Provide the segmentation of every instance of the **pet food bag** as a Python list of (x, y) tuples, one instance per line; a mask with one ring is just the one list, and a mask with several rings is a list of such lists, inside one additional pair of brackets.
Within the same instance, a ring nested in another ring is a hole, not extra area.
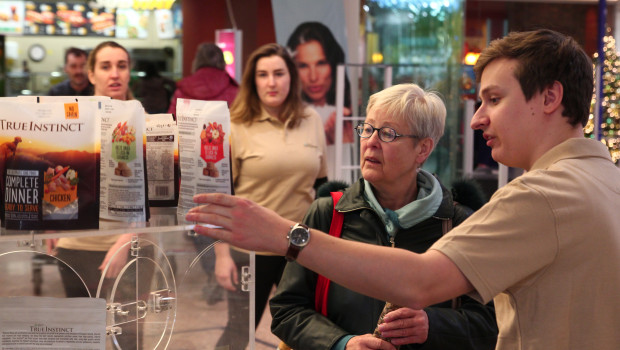
[(0, 172), (1, 176), (0, 187), (2, 201), (1, 210), (2, 225), (7, 229), (26, 230), (48, 230), (93, 229), (98, 228), (99, 220), (99, 209), (98, 190), (99, 182), (97, 142), (100, 128), (96, 112), (96, 102), (60, 102), (38, 103), (27, 100), (18, 101), (2, 99), (0, 103)]
[(140, 102), (136, 100), (124, 101), (116, 100), (98, 101), (98, 114), (101, 121), (101, 127), (100, 198), (100, 218), (109, 220), (131, 222), (148, 221), (149, 212), (146, 185), (145, 156), (145, 112)]
[(177, 206), (179, 194), (179, 163), (178, 140), (178, 131), (176, 122), (171, 114), (146, 114), (146, 157), (148, 184), (148, 190), (149, 206), (154, 207), (172, 207)]
[(177, 122), (179, 133), (179, 146), (181, 177), (181, 185), (177, 215), (182, 219), (190, 208), (194, 207), (193, 198), (194, 194), (217, 192), (231, 194), (232, 190), (231, 178), (230, 149), (229, 139), (230, 133), (230, 116), (226, 101), (205, 101), (185, 99), (177, 99)]

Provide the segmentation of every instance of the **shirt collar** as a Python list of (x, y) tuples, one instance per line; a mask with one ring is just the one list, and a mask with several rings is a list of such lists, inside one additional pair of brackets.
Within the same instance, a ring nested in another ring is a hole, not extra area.
[(553, 164), (560, 160), (572, 158), (571, 159), (596, 156), (607, 159), (611, 162), (611, 157), (605, 145), (600, 142), (594, 140), (583, 138), (570, 138), (552, 148), (535, 161), (530, 170), (541, 169), (547, 169)]

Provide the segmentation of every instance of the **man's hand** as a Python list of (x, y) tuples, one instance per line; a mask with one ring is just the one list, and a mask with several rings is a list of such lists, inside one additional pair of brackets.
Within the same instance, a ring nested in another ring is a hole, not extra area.
[(285, 255), (288, 245), (286, 234), (294, 223), (279, 216), (272, 210), (262, 207), (249, 200), (220, 193), (207, 193), (194, 195), (194, 203), (203, 204), (190, 209), (185, 220), (211, 225), (211, 226), (196, 225), (194, 229), (197, 233), (221, 240), (243, 249), (259, 251), (266, 251), (281, 255)]

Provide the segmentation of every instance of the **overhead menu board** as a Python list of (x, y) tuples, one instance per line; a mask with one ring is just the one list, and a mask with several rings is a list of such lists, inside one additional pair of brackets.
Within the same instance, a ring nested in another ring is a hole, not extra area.
[(118, 8), (116, 16), (116, 38), (148, 38), (149, 11), (136, 10), (130, 9), (122, 9)]
[(99, 8), (92, 8), (87, 4), (70, 4), (63, 2), (43, 2), (25, 1), (25, 17), (23, 34), (28, 35), (62, 35), (85, 36), (96, 36), (115, 37), (116, 16), (115, 9)]
[(24, 11), (24, 1), (0, 1), (0, 34), (22, 34), (23, 27)]

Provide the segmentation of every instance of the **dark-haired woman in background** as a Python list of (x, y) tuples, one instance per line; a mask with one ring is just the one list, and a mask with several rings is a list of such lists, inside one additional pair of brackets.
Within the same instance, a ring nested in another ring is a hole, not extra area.
[[(341, 176), (336, 171), (335, 157), (336, 153), (335, 147), (336, 97), (336, 81), (337, 65), (345, 63), (345, 53), (334, 37), (330, 29), (320, 22), (303, 22), (295, 29), (288, 40), (287, 45), (295, 61), (302, 85), (302, 98), (312, 106), (319, 114), (323, 120), (327, 147), (328, 178), (331, 180), (338, 179), (352, 182), (356, 179)], [(351, 165), (353, 150), (353, 139), (352, 124), (347, 122), (343, 128), (343, 145), (342, 164)], [(349, 80), (345, 73), (344, 110), (344, 115), (351, 115), (351, 101)]]

